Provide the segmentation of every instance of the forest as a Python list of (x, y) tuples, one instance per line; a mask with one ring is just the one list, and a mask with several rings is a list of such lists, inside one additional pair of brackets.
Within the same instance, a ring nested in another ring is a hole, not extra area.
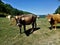
[[(17, 9), (13, 7), (9, 4), (5, 4), (2, 0), (0, 0), (0, 16), (13, 15), (11, 16), (16, 15), (28, 14), (33, 14), (31, 13), (26, 11), (20, 10)], [(13, 12), (13, 13), (12, 14), (12, 12)]]

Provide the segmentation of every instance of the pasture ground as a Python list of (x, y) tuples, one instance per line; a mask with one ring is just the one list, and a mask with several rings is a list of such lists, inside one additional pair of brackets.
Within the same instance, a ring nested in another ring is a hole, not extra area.
[[(57, 24), (58, 28), (57, 26), (57, 30), (53, 30), (55, 29), (51, 30), (49, 28), (50, 25), (46, 18), (41, 18), (37, 20), (37, 27), (38, 29), (34, 31), (34, 32), (30, 34), (30, 33), (27, 32), (27, 33), (20, 34), (19, 31), (19, 27), (15, 25), (10, 25), (10, 21), (8, 19), (4, 18), (0, 18), (0, 45), (60, 45), (60, 27), (59, 29), (60, 24)], [(29, 30), (27, 29), (31, 29), (31, 25), (27, 25), (26, 29), (27, 28), (26, 32), (27, 31)], [(23, 33), (23, 28), (22, 31)], [(26, 34), (28, 33), (28, 35)]]

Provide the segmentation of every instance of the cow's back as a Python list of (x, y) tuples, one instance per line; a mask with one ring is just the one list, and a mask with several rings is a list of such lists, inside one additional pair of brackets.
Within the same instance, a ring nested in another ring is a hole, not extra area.
[(58, 22), (60, 22), (60, 15), (52, 15), (53, 20), (54, 20)]
[(22, 16), (21, 19), (21, 20), (24, 24), (28, 25), (32, 23), (33, 23), (36, 18), (34, 15), (24, 15), (26, 16)]

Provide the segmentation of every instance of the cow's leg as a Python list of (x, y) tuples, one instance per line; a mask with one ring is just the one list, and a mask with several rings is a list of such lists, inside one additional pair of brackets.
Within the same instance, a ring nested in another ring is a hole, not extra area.
[(55, 31), (56, 29), (56, 24), (55, 26)]
[(19, 25), (20, 30), (20, 34), (22, 34), (21, 29), (22, 29), (22, 25)]
[(55, 29), (56, 31), (56, 26), (57, 22), (55, 20)]
[(35, 20), (35, 28), (37, 28), (37, 25)]
[(32, 30), (33, 28), (32, 33), (34, 30), (34, 23), (32, 23)]
[(9, 20), (10, 22), (10, 17)]
[(26, 25), (22, 25), (24, 26), (24, 33), (26, 30)]
[(50, 23), (51, 27), (50, 29), (52, 30), (53, 29), (53, 25), (54, 23), (51, 19)]
[(53, 25), (51, 23), (51, 31), (53, 29)]

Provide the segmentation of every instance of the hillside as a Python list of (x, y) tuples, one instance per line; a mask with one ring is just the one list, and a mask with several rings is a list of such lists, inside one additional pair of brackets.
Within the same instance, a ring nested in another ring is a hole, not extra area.
[(47, 16), (45, 15), (39, 15), (40, 18), (45, 18)]
[[(28, 14), (33, 14), (31, 13), (26, 11), (20, 10), (17, 9), (13, 7), (9, 4), (4, 4), (6, 3), (2, 2), (2, 0), (0, 0), (0, 16), (6, 14), (13, 15), (17, 15)], [(12, 14), (12, 12), (13, 12), (13, 13)]]

